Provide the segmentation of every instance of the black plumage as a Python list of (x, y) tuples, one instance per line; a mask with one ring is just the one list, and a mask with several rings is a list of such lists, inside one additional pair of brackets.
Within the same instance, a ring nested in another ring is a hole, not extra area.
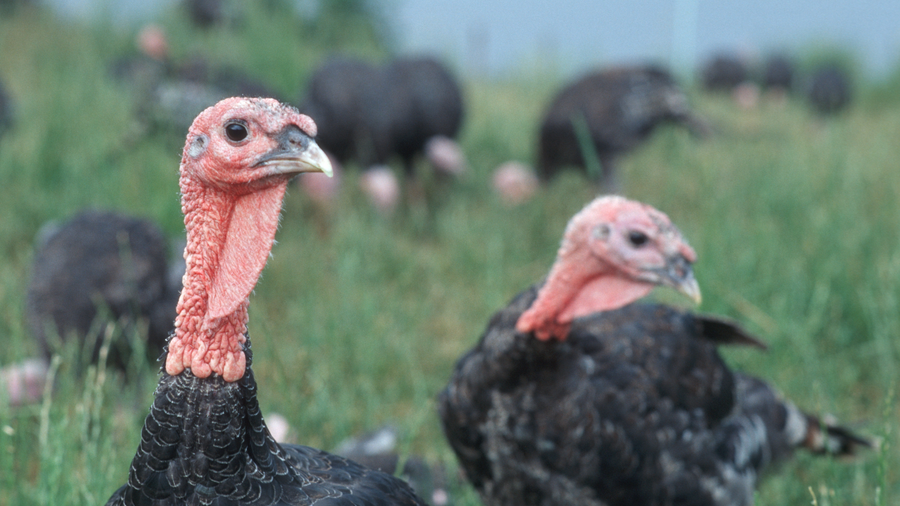
[(756, 340), (728, 321), (692, 314), (661, 305), (637, 304), (575, 320), (565, 341), (542, 341), (515, 331), (516, 320), (536, 299), (537, 287), (531, 287), (493, 316), (479, 343), (459, 361), (447, 388), (439, 395), (439, 408), (444, 430), (466, 474), (488, 506), (530, 504), (553, 505), (750, 505), (758, 475), (769, 465), (790, 455), (796, 446), (842, 454), (867, 443), (841, 428), (827, 427), (782, 399), (761, 380), (731, 371), (717, 353), (716, 344), (752, 343)]
[[(117, 322), (126, 328), (147, 324), (147, 351), (153, 359), (158, 357), (173, 326), (180, 283), (179, 276), (169, 273), (167, 241), (161, 230), (149, 220), (124, 215), (109, 211), (89, 210), (78, 214), (62, 225), (46, 225), (36, 251), (27, 293), (26, 316), (29, 328), (47, 359), (54, 352), (56, 337), (64, 341), (73, 338), (94, 343), (90, 356), (96, 359), (103, 337), (103, 319)], [(120, 335), (111, 346), (109, 362), (123, 368), (129, 352), (129, 342)]]
[(772, 55), (766, 60), (763, 70), (763, 87), (767, 90), (780, 90), (784, 92), (790, 92), (794, 83), (795, 66), (793, 61), (788, 57), (784, 55)]
[[(590, 74), (566, 86), (557, 94), (541, 120), (536, 164), (539, 177), (546, 181), (568, 166), (579, 167), (586, 171), (591, 154), (585, 155), (585, 149), (592, 149), (601, 166), (602, 173), (593, 175), (604, 188), (615, 191), (618, 187), (616, 176), (615, 158), (633, 149), (646, 139), (660, 123), (671, 122), (687, 126), (694, 134), (705, 135), (709, 127), (692, 113), (685, 95), (666, 71), (658, 67), (646, 66), (610, 69)], [(585, 146), (580, 140), (588, 137), (590, 146)]]
[(398, 470), (398, 465), (403, 462), (398, 474), (401, 478), (409, 483), (418, 496), (431, 498), (434, 506), (445, 506), (449, 501), (446, 487), (447, 485), (446, 472), (441, 465), (430, 466), (422, 457), (414, 455), (402, 456), (396, 452), (397, 438), (397, 429), (392, 426), (384, 426), (376, 431), (346, 440), (333, 449), (333, 453), (348, 458), (369, 468), (391, 474)]
[(309, 447), (278, 444), (272, 437), (260, 412), (247, 332), (249, 297), (270, 254), (288, 182), (295, 174), (332, 171), (327, 157), (312, 138), (316, 127), (312, 120), (291, 107), (269, 98), (229, 98), (200, 113), (188, 133), (179, 174), (186, 233), (184, 285), (177, 308), (176, 326), (166, 345), (163, 370), (126, 483), (113, 494), (107, 505), (133, 506), (142, 505), (410, 505), (423, 504), (404, 481)]
[(383, 162), (380, 155), (376, 154), (375, 145), (371, 132), (373, 127), (368, 114), (370, 103), (379, 99), (381, 84), (381, 74), (377, 67), (361, 60), (346, 58), (332, 58), (318, 68), (308, 82), (305, 94), (301, 101), (300, 110), (314, 119), (318, 127), (317, 142), (328, 152), (343, 164), (353, 159), (365, 166)]
[(309, 82), (300, 109), (314, 119), (319, 127), (318, 139), (323, 148), (343, 163), (354, 160), (364, 167), (387, 163), (394, 157), (399, 157), (408, 172), (412, 171), (415, 158), (423, 153), (426, 143), (435, 136), (456, 138), (463, 120), (463, 102), (460, 87), (449, 70), (436, 60), (426, 57), (397, 58), (383, 67), (377, 67), (362, 61), (344, 58), (329, 60), (314, 73)]
[(825, 115), (840, 112), (848, 106), (851, 100), (852, 92), (850, 78), (844, 70), (835, 65), (823, 65), (812, 72), (808, 79), (807, 90), (807, 99), (810, 105), (817, 113)]
[[(168, 57), (166, 48), (156, 50), (165, 53), (151, 56), (143, 46), (140, 53), (119, 58), (110, 65), (110, 74), (118, 82), (130, 91), (135, 105), (135, 113), (141, 132), (151, 130), (168, 132), (181, 137), (196, 116), (204, 109), (229, 96), (244, 96), (248, 97), (277, 96), (271, 88), (259, 78), (233, 66), (218, 66), (198, 54), (177, 62)], [(160, 32), (155, 35), (164, 41), (164, 34)], [(146, 28), (140, 36), (145, 36)], [(138, 45), (146, 45), (143, 40)]]
[(741, 84), (750, 79), (750, 72), (747, 66), (742, 59), (737, 56), (723, 53), (714, 56), (704, 64), (701, 73), (701, 81), (705, 89), (711, 91), (724, 91), (729, 92)]
[(226, 8), (224, 0), (186, 0), (183, 2), (187, 15), (193, 25), (202, 28), (208, 28), (222, 24), (226, 17), (225, 14)]
[(383, 71), (383, 97), (373, 103), (372, 117), (376, 122), (375, 130), (377, 151), (386, 159), (391, 156), (398, 156), (408, 173), (412, 173), (415, 158), (423, 154), (426, 143), (435, 136), (443, 136), (451, 139), (456, 138), (463, 120), (463, 102), (460, 87), (448, 69), (436, 60), (426, 57), (409, 57), (395, 59)]
[(12, 127), (14, 115), (12, 100), (1, 79), (0, 81), (0, 138)]
[(193, 504), (222, 506), (233, 505), (257, 506), (354, 505), (424, 505), (406, 484), (390, 475), (366, 468), (352, 461), (306, 446), (277, 443), (271, 436), (262, 416), (257, 400), (257, 387), (250, 365), (252, 360), (249, 337), (245, 344), (247, 368), (243, 377), (235, 382), (227, 382), (218, 376), (199, 379), (188, 370), (176, 376), (169, 376), (164, 370), (143, 429), (140, 443), (129, 472), (128, 482), (114, 493), (106, 506), (169, 505)]

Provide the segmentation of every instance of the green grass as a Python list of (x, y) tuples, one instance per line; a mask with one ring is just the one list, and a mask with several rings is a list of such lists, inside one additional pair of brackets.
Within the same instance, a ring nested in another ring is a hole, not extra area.
[[(879, 94), (879, 107), (860, 107), (824, 123), (793, 101), (782, 107), (767, 102), (747, 113), (721, 98), (696, 98), (700, 111), (715, 122), (718, 135), (700, 142), (681, 131), (664, 128), (648, 145), (622, 160), (622, 183), (628, 194), (668, 212), (698, 251), (697, 275), (704, 293), (702, 310), (734, 317), (769, 341), (771, 351), (724, 350), (730, 364), (768, 379), (805, 409), (833, 414), (865, 434), (883, 438), (882, 448), (849, 462), (801, 455), (774, 472), (760, 487), (757, 505), (811, 504), (828, 505), (889, 505), (900, 499), (898, 372), (900, 361), (900, 161), (900, 101)], [(297, 190), (289, 192), (276, 248), (252, 299), (250, 325), (261, 406), (288, 417), (297, 441), (326, 449), (348, 436), (391, 421), (401, 427), (404, 446), (433, 460), (454, 461), (434, 413), (434, 397), (444, 384), (457, 357), (475, 342), (492, 312), (547, 271), (567, 219), (594, 195), (583, 177), (567, 174), (531, 202), (511, 209), (492, 196), (488, 188), (491, 168), (508, 159), (531, 160), (537, 119), (558, 81), (532, 78), (500, 82), (466, 82), (467, 120), (462, 139), (473, 170), (451, 189), (432, 219), (375, 216), (354, 188), (354, 174), (331, 213), (310, 205)], [(9, 364), (36, 353), (25, 329), (22, 302), (33, 252), (33, 235), (44, 221), (69, 215), (85, 206), (109, 207), (155, 218), (173, 237), (184, 233), (176, 191), (180, 141), (159, 135), (133, 140), (130, 98), (106, 78), (105, 63), (130, 45), (131, 34), (118, 29), (63, 28), (44, 15), (26, 11), (0, 21), (0, 74), (18, 101), (18, 127), (0, 142), (0, 336), (0, 364)], [(59, 360), (55, 390), (42, 404), (13, 410), (0, 403), (0, 505), (101, 504), (125, 479), (157, 377), (154, 365), (139, 365), (131, 382), (101, 368), (75, 374), (70, 351)], [(298, 26), (279, 18), (267, 34), (256, 17), (237, 34), (222, 29), (192, 39), (182, 21), (174, 16), (166, 22), (183, 56), (201, 50), (261, 73), (288, 97), (299, 94), (303, 78), (328, 50), (327, 44), (311, 42)], [(377, 58), (380, 50), (357, 40), (357, 51)], [(478, 504), (473, 493), (461, 490), (461, 504)], [(660, 299), (679, 300), (662, 290)]]

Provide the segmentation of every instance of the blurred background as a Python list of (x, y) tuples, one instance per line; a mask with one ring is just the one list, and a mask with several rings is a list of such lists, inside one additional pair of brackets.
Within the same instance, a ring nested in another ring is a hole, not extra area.
[[(839, 47), (855, 54), (862, 70), (872, 77), (884, 76), (896, 66), (900, 37), (895, 25), (900, 16), (900, 4), (886, 0), (869, 0), (861, 3), (801, 1), (785, 2), (770, 0), (740, 4), (697, 0), (643, 0), (632, 2), (559, 1), (552, 5), (538, 0), (451, 1), (439, 0), (373, 0), (353, 3), (368, 4), (384, 18), (394, 51), (438, 53), (466, 71), (495, 76), (528, 68), (567, 75), (597, 66), (638, 60), (670, 63), (677, 73), (685, 73), (711, 55), (724, 49), (753, 57), (775, 50), (806, 51), (819, 47)], [(157, 2), (74, 0), (49, 0), (45, 2), (65, 18), (87, 20), (106, 14), (120, 22), (133, 23), (155, 19), (178, 3), (174, 0), (162, 0)], [(298, 13), (314, 15), (324, 2), (298, 0), (293, 2)]]
[[(159, 345), (169, 329), (180, 280), (184, 227), (179, 203), (177, 170), (187, 128), (196, 113), (226, 95), (270, 95), (297, 106), (319, 124), (319, 142), (332, 153), (339, 175), (332, 180), (303, 176), (287, 192), (278, 243), (251, 300), (250, 321), (260, 402), (269, 422), (282, 415), (285, 440), (332, 450), (353, 437), (390, 425), (396, 452), (428, 468), (426, 484), (445, 493), (426, 496), (438, 504), (480, 504), (458, 474), (454, 456), (443, 439), (433, 403), (459, 356), (475, 343), (491, 315), (549, 270), (567, 219), (600, 192), (617, 191), (667, 212), (698, 252), (696, 273), (705, 298), (699, 310), (734, 318), (768, 343), (770, 351), (723, 349), (729, 365), (765, 378), (808, 411), (833, 414), (853, 429), (881, 440), (880, 448), (848, 463), (801, 455), (762, 482), (756, 504), (889, 505), (900, 498), (899, 406), (895, 392), (900, 373), (900, 35), (900, 3), (887, 0), (856, 2), (734, 2), (642, 0), (625, 2), (422, 0), (164, 0), (0, 0), (0, 343), (0, 500), (0, 505), (100, 504), (124, 482), (157, 381)], [(150, 241), (149, 269), (138, 278), (119, 257), (124, 232), (132, 245)], [(671, 293), (658, 289), (657, 299), (678, 301)]]

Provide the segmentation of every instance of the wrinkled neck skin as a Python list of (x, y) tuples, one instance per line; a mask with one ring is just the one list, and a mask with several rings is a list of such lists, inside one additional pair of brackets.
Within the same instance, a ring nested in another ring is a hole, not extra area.
[(634, 302), (652, 291), (653, 285), (623, 277), (611, 267), (587, 272), (581, 270), (580, 266), (593, 262), (590, 252), (585, 248), (573, 248), (565, 242), (560, 251), (558, 259), (552, 268), (534, 303), (525, 311), (515, 325), (519, 332), (530, 333), (539, 340), (564, 340), (568, 334), (574, 319), (595, 313), (619, 308)]
[(186, 266), (181, 295), (177, 307), (174, 336), (170, 339), (165, 368), (169, 375), (178, 375), (188, 367), (197, 378), (205, 378), (215, 373), (230, 382), (241, 379), (247, 366), (243, 349), (247, 327), (249, 298), (244, 299), (232, 313), (214, 319), (208, 316), (209, 294), (218, 271), (220, 257), (235, 206), (235, 197), (204, 185), (188, 175), (181, 175), (182, 202), (187, 238), (184, 255)]

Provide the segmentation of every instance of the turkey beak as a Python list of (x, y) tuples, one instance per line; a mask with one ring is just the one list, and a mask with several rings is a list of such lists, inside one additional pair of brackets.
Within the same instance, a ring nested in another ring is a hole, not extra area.
[(701, 292), (697, 281), (694, 276), (691, 264), (684, 256), (679, 254), (669, 258), (665, 266), (658, 272), (664, 284), (673, 288), (679, 292), (685, 295), (699, 305), (702, 300)]
[(257, 167), (268, 166), (277, 174), (292, 175), (307, 172), (321, 172), (330, 177), (333, 175), (332, 165), (325, 153), (310, 136), (301, 131), (296, 125), (289, 125), (276, 135), (277, 147), (264, 155), (253, 165)]

